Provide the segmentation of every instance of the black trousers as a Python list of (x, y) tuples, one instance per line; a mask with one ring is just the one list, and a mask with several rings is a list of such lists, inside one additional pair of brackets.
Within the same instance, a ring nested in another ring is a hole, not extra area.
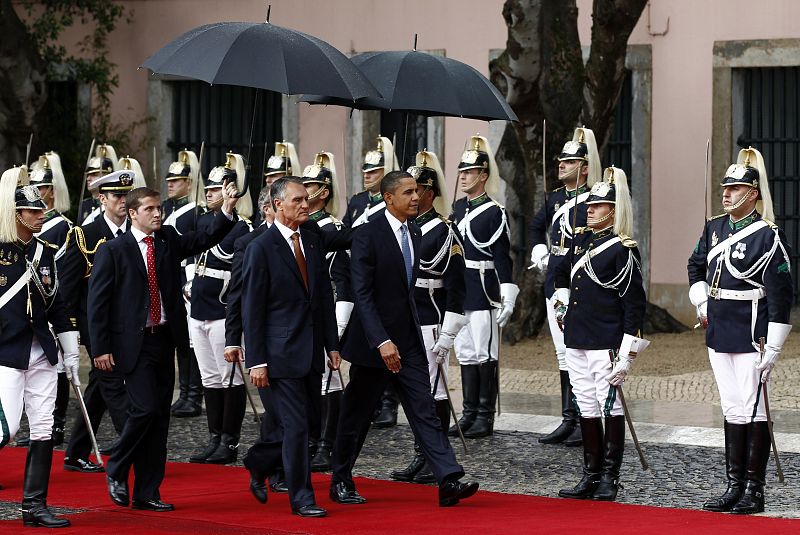
[[(271, 476), (283, 466), (289, 491), (289, 497), (292, 509), (316, 503), (312, 486), (308, 445), (309, 429), (313, 426), (320, 427), (321, 388), (321, 374), (311, 373), (302, 378), (292, 379), (271, 378), (268, 396), (273, 408), (274, 420), (266, 424), (262, 423), (262, 437), (247, 451), (248, 464), (258, 469), (262, 475)], [(267, 417), (270, 411), (267, 407)]]
[(174, 355), (175, 347), (169, 328), (166, 324), (153, 333), (145, 333), (139, 358), (133, 370), (125, 375), (126, 389), (129, 401), (128, 417), (124, 425), (118, 444), (108, 461), (107, 468), (108, 476), (118, 481), (127, 481), (132, 466), (135, 473), (135, 479), (132, 496), (134, 500), (160, 499), (159, 488), (164, 476), (167, 453), (167, 439), (170, 416), (170, 409), (175, 379)]
[(430, 391), (430, 381), (426, 356), (421, 350), (404, 353), (402, 360), (402, 369), (395, 375), (386, 368), (369, 367), (353, 364), (350, 369), (350, 382), (344, 390), (336, 439), (332, 455), (332, 484), (343, 482), (350, 488), (354, 488), (352, 471), (369, 428), (375, 405), (380, 398), (387, 384), (392, 381), (410, 425), (436, 479), (440, 483), (451, 477), (461, 477), (465, 474), (457, 460), (449, 442), (441, 430), (441, 423), (436, 413), (434, 399)]
[[(88, 382), (83, 395), (92, 430), (96, 433), (106, 410), (108, 411), (117, 434), (121, 434), (126, 420), (129, 402), (125, 386), (124, 374), (117, 370), (103, 371), (95, 368), (93, 360), (90, 358), (91, 366)], [(90, 435), (82, 414), (78, 414), (76, 418), (67, 448), (65, 456), (71, 459), (88, 459), (92, 448)], [(88, 354), (91, 355), (91, 347), (85, 344)]]

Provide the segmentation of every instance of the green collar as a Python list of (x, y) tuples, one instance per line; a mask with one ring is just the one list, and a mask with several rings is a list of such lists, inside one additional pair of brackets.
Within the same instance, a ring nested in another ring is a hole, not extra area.
[(488, 194), (485, 192), (479, 196), (473, 199), (469, 200), (468, 201), (468, 206), (470, 207), (474, 207), (479, 205), (489, 199)]
[(565, 188), (565, 191), (568, 199), (575, 197), (587, 191), (588, 189), (587, 185), (583, 184), (574, 190), (571, 191)]
[(750, 224), (760, 217), (760, 215), (755, 209), (752, 213), (736, 222), (734, 222), (729, 216), (728, 222), (730, 229), (734, 231), (738, 231), (742, 229)]
[(55, 210), (51, 210), (45, 214), (45, 218), (44, 221), (46, 222), (55, 217), (59, 215), (59, 213)]
[(368, 194), (368, 199), (371, 204), (377, 204), (384, 200), (383, 199), (382, 193), (379, 192), (379, 193), (373, 196), (371, 193), (367, 192)]
[(322, 219), (329, 214), (323, 209), (321, 209), (309, 214), (309, 220), (315, 222), (316, 222)]
[(416, 219), (416, 223), (421, 226), (437, 217), (438, 215), (437, 211), (433, 208), (432, 208), (423, 214), (418, 215)]

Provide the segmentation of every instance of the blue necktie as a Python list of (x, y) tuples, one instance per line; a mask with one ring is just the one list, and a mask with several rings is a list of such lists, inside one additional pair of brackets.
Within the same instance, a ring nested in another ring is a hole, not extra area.
[(401, 246), (407, 278), (408, 285), (410, 286), (412, 278), (413, 264), (412, 256), (408, 238), (408, 228), (403, 224), (400, 228), (401, 232)]

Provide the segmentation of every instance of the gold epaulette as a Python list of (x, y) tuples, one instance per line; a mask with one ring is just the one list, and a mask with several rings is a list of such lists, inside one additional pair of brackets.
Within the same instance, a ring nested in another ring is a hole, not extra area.
[(779, 227), (773, 222), (772, 221), (765, 218), (762, 218), (767, 225), (772, 229), (775, 229)]
[(454, 223), (453, 222), (442, 215), (441, 214), (437, 214), (437, 216), (440, 220), (446, 224), (450, 225)]
[(576, 227), (573, 232), (573, 234), (577, 235), (578, 234), (582, 234), (590, 231), (592, 230), (588, 227), (583, 226), (585, 227)]
[(247, 224), (251, 226), (252, 226), (251, 220), (248, 218), (243, 216), (239, 216), (239, 219), (243, 221)]
[(49, 242), (38, 237), (36, 237), (36, 240), (41, 243), (46, 247), (51, 249), (58, 250), (60, 247), (54, 244), (49, 243)]
[(620, 233), (619, 237), (623, 246), (630, 248), (636, 247), (638, 245), (637, 242), (630, 237), (626, 235)]
[(728, 215), (727, 213), (723, 213), (721, 214), (720, 214), (707, 218), (707, 221), (711, 221)]

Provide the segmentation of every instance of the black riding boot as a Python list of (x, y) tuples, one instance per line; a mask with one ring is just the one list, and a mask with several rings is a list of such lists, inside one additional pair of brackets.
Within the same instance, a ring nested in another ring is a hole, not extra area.
[(603, 501), (615, 501), (619, 486), (619, 475), (623, 458), (625, 431), (625, 419), (623, 415), (606, 417), (605, 422), (605, 434), (604, 438), (605, 450), (603, 466), (599, 484), (592, 496), (593, 499)]
[(416, 475), (425, 467), (426, 463), (425, 459), (418, 444), (415, 439), (414, 446), (414, 456), (408, 466), (403, 469), (393, 471), (390, 475), (391, 479), (398, 481), (408, 482), (413, 481)]
[(745, 467), (747, 451), (747, 424), (732, 424), (726, 421), (724, 422), (726, 473), (728, 486), (725, 492), (719, 497), (706, 501), (703, 506), (704, 510), (716, 512), (728, 512), (739, 500), (745, 485)]
[(587, 418), (579, 417), (579, 424), (582, 430), (584, 455), (583, 468), (583, 477), (574, 488), (560, 490), (558, 494), (562, 498), (585, 499), (590, 498), (594, 492), (600, 480), (603, 454), (603, 430), (600, 418)]
[(479, 438), (488, 436), (493, 433), (493, 428), (497, 395), (497, 360), (493, 361), (488, 361), (478, 366), (480, 384), (479, 397), (478, 414), (472, 426), (463, 434), (467, 438)]
[(381, 399), (380, 406), (380, 411), (373, 421), (373, 426), (377, 428), (386, 428), (395, 426), (397, 424), (398, 398), (391, 380), (387, 385)]
[(239, 440), (247, 403), (246, 385), (245, 384), (222, 389), (224, 404), (223, 412), (222, 435), (220, 443), (215, 452), (208, 456), (205, 463), (216, 464), (228, 464), (236, 462), (239, 445)]
[(572, 435), (575, 429), (579, 429), (577, 411), (573, 402), (572, 389), (568, 371), (564, 370), (559, 372), (560, 379), (562, 414), (562, 421), (558, 427), (550, 433), (538, 439), (538, 442), (542, 444), (558, 444), (563, 442)]
[(46, 502), (52, 459), (53, 445), (52, 440), (31, 440), (27, 456), (24, 476), (22, 510), (23, 522), (25, 526), (38, 526), (54, 528), (67, 527), (71, 525), (69, 520), (55, 516), (48, 510)]
[(736, 514), (751, 514), (764, 512), (764, 488), (766, 481), (766, 470), (770, 452), (771, 441), (769, 431), (769, 423), (764, 421), (747, 424), (748, 430), (748, 442), (747, 461), (745, 475), (745, 488), (738, 502), (729, 511)]
[(54, 420), (52, 430), (52, 439), (54, 447), (62, 445), (64, 440), (64, 434), (66, 423), (66, 414), (69, 402), (69, 382), (65, 373), (58, 373), (56, 398), (53, 413)]
[(322, 406), (323, 410), (322, 419), (322, 430), (321, 435), (316, 452), (311, 462), (311, 472), (325, 472), (331, 469), (330, 461), (332, 448), (336, 437), (336, 430), (338, 422), (343, 391), (337, 391), (335, 392), (330, 392), (322, 398)]
[(190, 462), (195, 463), (205, 463), (207, 458), (213, 454), (220, 445), (223, 421), (224, 394), (223, 389), (217, 388), (206, 388), (204, 391), (209, 434), (209, 441), (204, 450), (190, 457)]
[(444, 399), (445, 400), (435, 400), (435, 410), (438, 417), (441, 423), (441, 427), (444, 434), (447, 435), (450, 419), (450, 406), (448, 400)]
[(180, 395), (178, 400), (171, 406), (172, 415), (179, 418), (199, 416), (202, 410), (202, 384), (195, 354), (192, 348), (187, 346), (177, 350), (178, 360), (178, 373), (180, 388)]
[(463, 408), (461, 417), (448, 431), (449, 436), (458, 436), (457, 425), (464, 434), (473, 424), (477, 416), (478, 405), (479, 401), (480, 382), (478, 365), (460, 365), (463, 400)]

